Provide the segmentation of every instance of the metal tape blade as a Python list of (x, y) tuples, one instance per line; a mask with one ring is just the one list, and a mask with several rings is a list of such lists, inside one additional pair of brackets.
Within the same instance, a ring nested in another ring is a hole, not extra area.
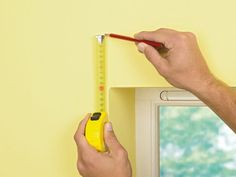
[(105, 45), (105, 35), (96, 35), (96, 71), (95, 75), (96, 81), (96, 103), (95, 101), (96, 109), (97, 111), (104, 112), (106, 111), (106, 64)]

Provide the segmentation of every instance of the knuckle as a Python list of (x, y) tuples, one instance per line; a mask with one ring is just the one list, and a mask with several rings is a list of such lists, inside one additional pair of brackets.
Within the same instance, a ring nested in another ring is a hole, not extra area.
[(127, 150), (124, 149), (123, 152), (122, 156), (123, 154), (123, 158), (124, 157), (128, 158), (128, 154)]
[(191, 38), (196, 38), (196, 35), (194, 33), (190, 32), (186, 32), (186, 35), (190, 37)]
[(163, 65), (162, 65), (158, 68), (156, 68), (161, 76), (166, 77), (168, 74), (168, 68)]
[(139, 34), (147, 33), (145, 32), (147, 31), (143, 31), (139, 32)]
[(78, 146), (83, 146), (84, 143), (83, 142), (81, 136), (77, 136), (76, 143), (77, 141)]
[(77, 146), (81, 146), (81, 142), (82, 143), (80, 135), (78, 133), (74, 135), (74, 141), (76, 142)]
[(158, 31), (160, 32), (169, 30), (166, 28), (160, 28), (155, 31), (159, 32)]
[(83, 150), (83, 153), (81, 155), (81, 159), (86, 163), (90, 162), (89, 161), (89, 157), (86, 152), (87, 151), (84, 152)]
[(139, 32), (136, 36), (136, 37), (140, 37), (147, 33), (147, 31), (143, 31)]
[(74, 135), (74, 140), (77, 141), (78, 141), (78, 135), (77, 131)]
[(111, 137), (113, 136), (109, 134), (108, 136), (107, 134), (106, 141), (107, 143), (112, 144), (115, 142), (114, 137)]
[(84, 174), (85, 171), (85, 167), (83, 163), (79, 161), (78, 160), (77, 167), (77, 168), (80, 173), (80, 174)]
[(195, 39), (196, 37), (194, 33), (190, 32), (180, 32), (180, 34), (179, 32), (177, 36), (178, 38), (179, 39), (185, 41), (192, 40), (190, 39)]
[(128, 157), (128, 153), (122, 146), (119, 150), (118, 148), (117, 155), (118, 153), (118, 157), (121, 157), (119, 158), (124, 159)]
[(94, 155), (96, 154), (91, 154), (89, 151), (85, 150), (81, 153), (81, 159), (84, 165), (85, 164), (87, 166), (92, 166), (95, 162), (98, 157), (99, 156)]
[(176, 36), (176, 41), (180, 42), (178, 43), (184, 46), (188, 46), (189, 42), (190, 42), (194, 39), (194, 35), (188, 32), (180, 32), (182, 33), (178, 33)]
[(181, 33), (183, 32), (177, 34), (179, 35), (177, 36), (179, 40), (184, 41), (188, 39), (188, 35), (187, 37), (186, 33)]
[(171, 35), (169, 34), (173, 35), (177, 33), (178, 33), (178, 31), (168, 28), (160, 28), (155, 31), (156, 32), (164, 33), (169, 35)]
[(148, 58), (152, 57), (149, 55), (152, 55), (152, 50), (150, 50), (150, 47), (146, 47), (143, 52)]
[(79, 127), (81, 127), (83, 122), (83, 120), (81, 120), (79, 124)]
[(85, 163), (87, 164), (88, 160), (89, 157), (87, 152), (85, 151), (87, 150), (83, 150), (80, 155), (81, 156), (81, 160)]
[(78, 150), (79, 151), (84, 153), (84, 150), (86, 152), (87, 147), (85, 142), (83, 138), (82, 137), (78, 137), (76, 141), (77, 146)]

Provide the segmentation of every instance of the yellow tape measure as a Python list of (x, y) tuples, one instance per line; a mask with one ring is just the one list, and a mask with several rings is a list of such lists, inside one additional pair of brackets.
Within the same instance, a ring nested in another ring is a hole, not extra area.
[(104, 141), (104, 124), (108, 121), (106, 112), (106, 66), (105, 45), (105, 35), (97, 35), (96, 38), (96, 59), (95, 63), (96, 69), (95, 75), (96, 81), (95, 91), (96, 91), (95, 97), (96, 97), (95, 103), (97, 112), (93, 113), (89, 120), (88, 120), (85, 131), (85, 135), (88, 142), (88, 143), (99, 151), (103, 152), (107, 150), (106, 149)]
[(86, 138), (89, 144), (99, 151), (102, 152), (106, 151), (106, 149), (104, 141), (104, 125), (107, 121), (107, 116), (105, 112), (96, 112), (92, 114), (92, 115), (88, 121), (86, 125), (86, 129), (85, 132)]

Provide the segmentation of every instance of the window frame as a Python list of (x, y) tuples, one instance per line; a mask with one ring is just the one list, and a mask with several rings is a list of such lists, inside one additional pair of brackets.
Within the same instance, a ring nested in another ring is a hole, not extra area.
[(159, 148), (155, 148), (160, 146), (159, 139), (159, 117), (159, 106), (207, 106), (198, 99), (187, 101), (188, 100), (180, 101), (182, 100), (174, 101), (165, 101), (160, 98), (160, 94), (164, 91), (177, 91), (179, 96), (181, 97), (181, 94), (185, 95), (187, 91), (175, 88), (135, 88), (135, 121), (136, 127), (135, 131), (136, 135), (136, 176), (139, 177), (147, 176), (150, 177), (159, 177), (160, 173)]

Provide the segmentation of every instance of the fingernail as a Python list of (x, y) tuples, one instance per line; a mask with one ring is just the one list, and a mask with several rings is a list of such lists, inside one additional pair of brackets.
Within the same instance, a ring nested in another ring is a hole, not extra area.
[(139, 51), (143, 53), (145, 49), (147, 46), (148, 45), (142, 42), (140, 44), (139, 42), (137, 46)]
[(105, 125), (106, 131), (113, 131), (112, 125), (111, 122), (107, 122)]

